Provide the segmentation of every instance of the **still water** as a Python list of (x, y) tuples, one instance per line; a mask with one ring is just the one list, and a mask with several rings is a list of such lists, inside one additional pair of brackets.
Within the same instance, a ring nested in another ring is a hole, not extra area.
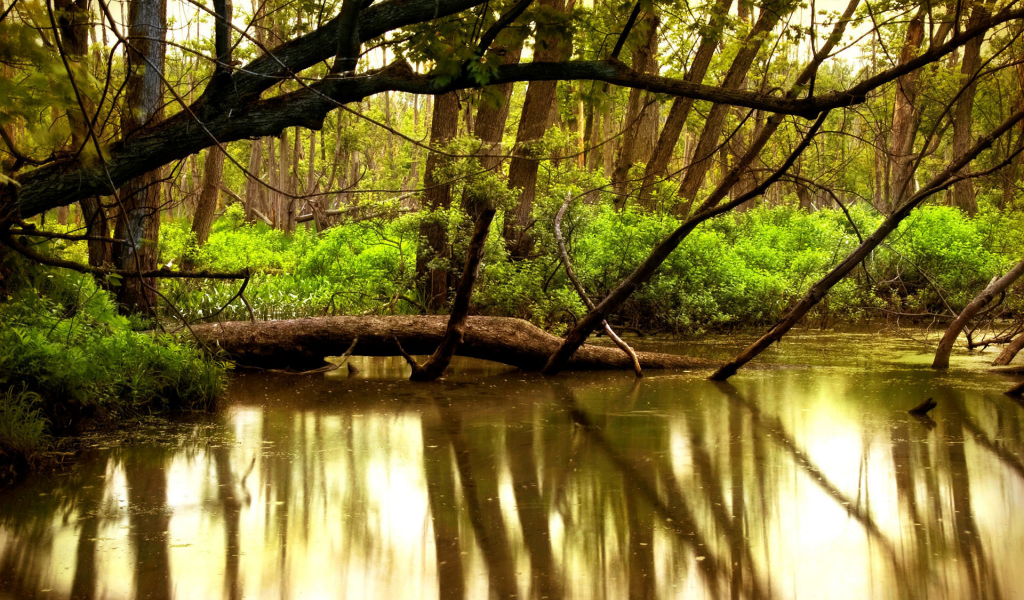
[[(0, 598), (275, 598), (831, 598), (1024, 598), (1024, 521), (1019, 510), (1024, 494), (1024, 408), (1000, 393), (1013, 379), (984, 370), (993, 353), (961, 358), (948, 373), (932, 372), (927, 347), (912, 340), (868, 334), (795, 334), (761, 361), (775, 367), (746, 370), (726, 384), (708, 383), (705, 372), (585, 374), (546, 378), (464, 361), (445, 382), (407, 383), (404, 365), (391, 359), (357, 359), (361, 371), (301, 376), (235, 373), (223, 411), (208, 420), (140, 427), (136, 443), (96, 441), (69, 474), (34, 478), (0, 494)], [(660, 347), (717, 358), (732, 354), (734, 343)], [(912, 419), (905, 411), (931, 395), (939, 403), (929, 420)]]

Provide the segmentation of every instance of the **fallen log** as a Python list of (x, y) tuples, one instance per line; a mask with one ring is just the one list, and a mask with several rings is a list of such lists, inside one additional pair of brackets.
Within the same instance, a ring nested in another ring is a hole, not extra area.
[[(237, 321), (196, 325), (191, 328), (200, 340), (212, 348), (218, 348), (240, 365), (267, 368), (311, 369), (324, 366), (324, 357), (340, 355), (358, 337), (352, 355), (371, 356), (401, 356), (397, 340), (410, 355), (428, 355), (435, 351), (445, 332), (448, 317), (444, 315), (422, 316), (342, 316), (259, 322)], [(493, 361), (531, 371), (540, 371), (562, 340), (521, 319), (474, 316), (467, 319), (464, 341), (456, 350), (457, 355)], [(634, 369), (631, 359), (617, 348), (583, 345), (574, 355), (566, 367), (572, 370), (595, 370)], [(663, 353), (636, 352), (643, 369), (677, 369), (712, 368), (718, 365), (709, 360)]]

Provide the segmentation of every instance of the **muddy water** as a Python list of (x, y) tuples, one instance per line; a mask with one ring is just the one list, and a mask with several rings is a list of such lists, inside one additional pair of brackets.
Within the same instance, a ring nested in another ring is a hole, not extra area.
[[(993, 354), (960, 358), (949, 373), (932, 373), (925, 347), (913, 341), (867, 334), (804, 335), (790, 338), (762, 361), (778, 368), (745, 371), (723, 386), (703, 380), (707, 373), (652, 373), (638, 382), (629, 374), (580, 374), (546, 378), (466, 362), (445, 382), (423, 385), (403, 381), (404, 366), (388, 359), (359, 359), (360, 373), (296, 376), (236, 373), (223, 411), (210, 420), (140, 428), (137, 443), (96, 443), (70, 474), (30, 480), (0, 494), (0, 598), (641, 598), (1024, 598), (1024, 520), (1018, 515), (1024, 493), (1024, 408), (1000, 394), (1013, 380), (983, 370)], [(939, 404), (928, 421), (910, 418), (905, 411), (931, 395)], [(662, 348), (714, 356), (730, 355), (732, 344)]]

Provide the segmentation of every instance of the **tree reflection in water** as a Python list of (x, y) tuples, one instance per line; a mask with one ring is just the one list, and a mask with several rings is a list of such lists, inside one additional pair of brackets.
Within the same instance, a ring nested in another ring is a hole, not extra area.
[[(531, 598), (1012, 598), (1024, 594), (1024, 576), (1015, 565), (1024, 530), (1013, 509), (1024, 488), (1021, 407), (971, 381), (941, 382), (910, 368), (867, 376), (862, 370), (756, 372), (733, 385), (704, 382), (698, 375), (658, 375), (638, 381), (609, 373), (548, 379), (507, 372), (474, 372), (426, 385), (403, 381), (399, 369), (368, 365), (361, 378), (237, 375), (226, 411), (214, 422), (182, 423), (160, 434), (163, 443), (91, 449), (69, 474), (35, 478), (0, 494), (0, 598), (250, 598), (254, 597)], [(939, 403), (932, 428), (905, 415), (901, 389), (933, 394)]]

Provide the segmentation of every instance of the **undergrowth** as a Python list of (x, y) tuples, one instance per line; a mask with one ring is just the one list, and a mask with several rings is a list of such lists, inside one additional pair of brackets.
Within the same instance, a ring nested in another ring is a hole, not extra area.
[(22, 260), (10, 254), (2, 256), (2, 296), (0, 308), (0, 454), (25, 457), (46, 448), (49, 438), (74, 431), (85, 418), (113, 420), (128, 415), (175, 410), (203, 410), (211, 408), (224, 389), (224, 364), (169, 336), (139, 331), (146, 324), (119, 314), (110, 293), (99, 286), (91, 276), (34, 265), (28, 269)]
[[(642, 329), (696, 335), (709, 331), (771, 324), (811, 286), (857, 246), (881, 221), (881, 216), (862, 203), (850, 208), (850, 219), (840, 210), (803, 211), (791, 206), (763, 207), (714, 219), (693, 231), (647, 284), (639, 289), (614, 316), (618, 323)], [(165, 223), (161, 260), (174, 263), (190, 252), (202, 267), (214, 269), (265, 268), (249, 284), (245, 293), (257, 320), (340, 314), (419, 314), (424, 303), (414, 282), (419, 215), (340, 225), (319, 234), (302, 228), (290, 237), (263, 225), (244, 224), (230, 209), (216, 224), (208, 244), (198, 250), (188, 245), (187, 222)], [(1018, 260), (1024, 250), (1021, 221), (996, 210), (984, 210), (974, 219), (946, 206), (927, 206), (915, 212), (859, 268), (831, 291), (810, 317), (825, 324), (868, 318), (888, 311), (928, 313), (962, 308), (990, 279)], [(558, 195), (553, 194), (535, 210), (535, 256), (529, 260), (509, 261), (501, 236), (501, 212), (494, 223), (474, 297), (476, 314), (520, 317), (559, 334), (586, 313), (553, 251), (552, 221)], [(574, 267), (593, 298), (605, 295), (646, 257), (652, 247), (679, 224), (674, 217), (579, 203), (570, 210), (563, 225)], [(165, 282), (165, 292), (190, 319), (248, 320), (248, 310), (239, 298), (226, 305), (238, 289), (238, 283), (181, 281)], [(442, 216), (458, 241), (467, 222), (455, 207)], [(457, 242), (446, 266), (458, 274), (464, 250)], [(1019, 310), (1019, 293), (1005, 300), (1010, 309)]]

